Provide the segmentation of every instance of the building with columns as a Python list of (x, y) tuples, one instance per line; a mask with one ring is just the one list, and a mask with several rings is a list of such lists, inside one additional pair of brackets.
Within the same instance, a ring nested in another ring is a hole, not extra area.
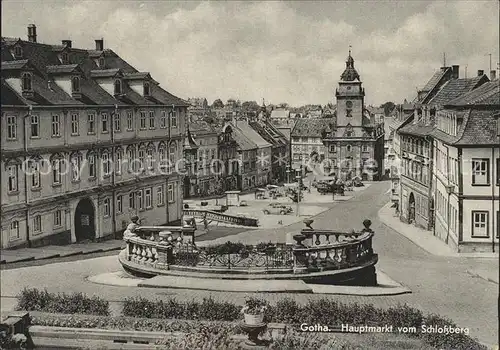
[(346, 63), (346, 68), (342, 74), (336, 90), (336, 115), (336, 124), (333, 129), (325, 131), (322, 140), (328, 151), (327, 158), (330, 163), (330, 172), (340, 178), (348, 180), (357, 175), (365, 180), (381, 180), (384, 170), (384, 132), (383, 123), (378, 123), (366, 109), (364, 100), (365, 92), (359, 75), (354, 66), (354, 60), (349, 49), (349, 53)]
[(57, 244), (112, 238), (121, 234), (133, 215), (138, 215), (144, 224), (155, 225), (178, 222), (182, 214), (182, 178), (177, 171), (176, 162), (182, 158), (187, 103), (166, 91), (146, 72), (138, 71), (112, 50), (105, 48), (103, 39), (96, 40), (96, 47), (91, 49), (74, 48), (71, 40), (63, 40), (61, 45), (37, 43), (36, 27), (31, 24), (28, 28), (28, 40), (1, 37), (2, 70), (1, 95), (1, 175), (4, 180), (1, 197), (1, 227), (3, 248)]

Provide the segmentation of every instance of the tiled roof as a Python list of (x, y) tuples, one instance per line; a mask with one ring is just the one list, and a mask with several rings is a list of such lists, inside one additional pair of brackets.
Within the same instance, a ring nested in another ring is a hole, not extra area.
[(184, 141), (184, 150), (188, 150), (195, 149), (199, 148), (193, 137), (189, 128), (188, 126), (187, 133), (187, 134)]
[(19, 70), (25, 68), (28, 64), (28, 60), (18, 60), (14, 61), (2, 61), (1, 64), (1, 69), (2, 71), (7, 70)]
[(208, 123), (204, 121), (200, 120), (199, 120), (195, 122), (190, 122), (188, 123), (189, 127), (189, 130), (193, 133), (194, 137), (200, 135), (217, 134), (217, 130)]
[(19, 105), (26, 105), (23, 98), (20, 96), (12, 89), (2, 80), (1, 85), (1, 91), (0, 100), (2, 105), (10, 105), (14, 106)]
[(134, 73), (127, 73), (124, 75), (124, 79), (129, 80), (133, 80), (137, 79), (138, 80), (143, 79), (147, 79), (151, 78), (149, 72), (138, 72)]
[(445, 70), (441, 69), (435, 72), (434, 74), (424, 87), (425, 88), (421, 89), (422, 91), (429, 92), (439, 83), (446, 73), (449, 68), (447, 66)]
[(414, 123), (410, 123), (406, 125), (399, 129), (398, 133), (408, 134), (416, 136), (427, 136), (431, 134), (436, 127), (433, 123), (428, 124), (424, 124), (420, 121), (415, 124)]
[(246, 121), (243, 121), (236, 124), (236, 128), (240, 129), (247, 138), (259, 148), (271, 147), (271, 144), (269, 143), (260, 136), (258, 132), (253, 129)]
[(273, 110), (271, 113), (271, 118), (289, 118), (290, 114), (291, 113), (287, 110)]
[(330, 128), (334, 127), (335, 121), (330, 118), (320, 118), (316, 119), (297, 119), (296, 123), (291, 133), (291, 137), (321, 137), (324, 130), (330, 130)]
[(120, 71), (120, 69), (115, 68), (113, 69), (93, 70), (90, 73), (90, 74), (92, 78), (102, 78), (115, 77)]
[(494, 111), (490, 110), (472, 110), (466, 123), (464, 120), (465, 129), (461, 138), (455, 143), (458, 145), (463, 145), (494, 144), (498, 145), (497, 127), (497, 117), (500, 113), (500, 108)]
[[(15, 62), (9, 49), (19, 41), (23, 49), (23, 58), (28, 60), (28, 64), (36, 69), (33, 79), (34, 97), (30, 99), (29, 103), (47, 105), (65, 104), (112, 105), (150, 105), (159, 104), (166, 105), (187, 106), (186, 102), (164, 90), (153, 80), (151, 86), (151, 97), (145, 98), (131, 89), (126, 83), (122, 85), (124, 94), (116, 98), (107, 93), (92, 77), (104, 78), (113, 76), (115, 72), (120, 71), (126, 75), (137, 76), (144, 76), (144, 73), (139, 72), (122, 59), (111, 50), (107, 49), (101, 52), (93, 50), (84, 50), (76, 48), (67, 48), (71, 65), (61, 65), (58, 56), (58, 52), (53, 51), (67, 46), (36, 43), (9, 38), (2, 38), (1, 47), (2, 69), (24, 68), (22, 62)], [(77, 99), (66, 93), (55, 83), (49, 83), (49, 74), (71, 72), (76, 65), (85, 73), (80, 82), (81, 98)], [(97, 57), (104, 54), (107, 69), (101, 70), (91, 57)]]
[(246, 137), (242, 130), (237, 127), (236, 127), (234, 123), (230, 123), (231, 126), (233, 131), (232, 136), (233, 138), (236, 142), (240, 150), (245, 151), (249, 150), (256, 149), (258, 148), (257, 144), (253, 143), (251, 140)]
[(500, 80), (499, 79), (489, 82), (488, 82), (477, 88), (468, 93), (448, 102), (447, 105), (454, 106), (484, 105), (500, 105)]
[(279, 146), (286, 145), (287, 141), (284, 135), (272, 125), (269, 122), (264, 121), (260, 122), (251, 122), (249, 123), (252, 128), (266, 141), (274, 146)]
[(71, 64), (69, 65), (55, 65), (47, 66), (47, 73), (52, 74), (67, 73), (71, 73), (78, 69), (78, 64)]
[(429, 105), (442, 106), (454, 99), (470, 91), (487, 82), (488, 78), (484, 75), (479, 77), (456, 79), (452, 79), (445, 83), (440, 89), (437, 93), (428, 103)]

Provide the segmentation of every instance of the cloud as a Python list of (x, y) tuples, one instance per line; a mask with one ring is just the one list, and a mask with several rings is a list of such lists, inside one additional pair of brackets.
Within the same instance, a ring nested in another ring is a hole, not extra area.
[(173, 5), (166, 11), (161, 3), (93, 2), (67, 2), (63, 6), (52, 3), (45, 7), (37, 7), (31, 2), (2, 2), (2, 7), (10, 12), (10, 16), (3, 16), (2, 29), (4, 35), (25, 36), (25, 28), (19, 25), (18, 18), (28, 18), (37, 24), (40, 36), (48, 43), (71, 37), (76, 47), (93, 47), (93, 39), (104, 36), (105, 46), (111, 48), (139, 70), (150, 71), (165, 89), (181, 97), (205, 96), (208, 100), (235, 98), (260, 101), (262, 97), (274, 103), (286, 102), (292, 105), (334, 102), (334, 92), (345, 65), (348, 44), (352, 44), (355, 64), (365, 85), (367, 103), (380, 104), (388, 100), (398, 101), (414, 97), (416, 86), (423, 86), (435, 70), (442, 66), (442, 53), (447, 52), (447, 64), (468, 65), (469, 76), (478, 69), (489, 70), (487, 53), (492, 53), (494, 68), (498, 59), (498, 6), (496, 2), (465, 1), (449, 2), (437, 1), (429, 4), (424, 11), (403, 17), (395, 30), (366, 30), (362, 22), (327, 18), (317, 19), (313, 16), (307, 16), (284, 2), (203, 2), (186, 7)]

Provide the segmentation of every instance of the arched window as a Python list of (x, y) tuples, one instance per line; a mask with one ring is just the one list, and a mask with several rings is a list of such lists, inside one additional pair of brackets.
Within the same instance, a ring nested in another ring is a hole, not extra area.
[(69, 54), (67, 52), (63, 52), (61, 55), (61, 60), (63, 64), (68, 64), (69, 62)]
[(149, 169), (153, 169), (154, 157), (155, 148), (153, 144), (149, 144), (147, 148), (147, 159), (146, 157), (147, 164), (147, 168)]
[(92, 178), (96, 177), (97, 172), (96, 171), (96, 167), (97, 157), (95, 153), (96, 152), (91, 151), (87, 153), (87, 157), (89, 173), (89, 177)]
[(32, 75), (29, 73), (23, 73), (22, 76), (22, 90), (25, 91), (32, 91)]
[(158, 148), (159, 159), (160, 165), (160, 169), (162, 169), (166, 168), (167, 164), (167, 160), (166, 149), (165, 143), (161, 142), (160, 141)]
[(75, 77), (72, 78), (72, 92), (76, 93), (80, 92), (80, 77), (75, 76)]
[(102, 172), (103, 176), (109, 176), (111, 172), (111, 162), (109, 152), (108, 150), (103, 150), (102, 154), (101, 155), (101, 162)]
[(169, 164), (170, 172), (172, 172), (175, 167), (176, 161), (176, 159), (177, 145), (175, 141), (172, 141), (169, 146)]
[(14, 49), (14, 54), (16, 59), (19, 59), (23, 57), (23, 51), (22, 47), (18, 45)]
[(117, 147), (115, 150), (115, 157), (114, 161), (115, 173), (118, 175), (120, 175), (122, 170), (122, 163), (123, 155), (123, 151), (121, 147)]
[(150, 96), (150, 86), (149, 82), (144, 82), (143, 87), (143, 95), (146, 96)]
[(138, 159), (137, 159), (139, 167), (139, 170), (142, 171), (144, 170), (144, 161), (146, 157), (146, 148), (144, 145), (140, 145), (138, 151)]
[(59, 154), (54, 154), (51, 158), (50, 160), (51, 168), (52, 175), (53, 185), (61, 185), (62, 181), (62, 169), (63, 157)]
[(78, 181), (80, 180), (81, 170), (82, 161), (82, 157), (81, 153), (77, 152), (73, 152), (75, 153), (72, 153), (70, 159), (71, 165), (72, 181)]
[(117, 95), (122, 93), (122, 84), (120, 79), (116, 79), (114, 83), (114, 94)]
[(133, 145), (127, 147), (127, 153), (128, 169), (130, 173), (136, 169), (135, 161), (136, 157), (136, 153), (135, 148)]
[(30, 159), (29, 164), (31, 176), (31, 184), (32, 188), (36, 189), (40, 188), (40, 162), (41, 158), (39, 157), (34, 157)]
[(351, 145), (347, 145), (347, 146), (346, 148), (349, 153), (351, 150)]

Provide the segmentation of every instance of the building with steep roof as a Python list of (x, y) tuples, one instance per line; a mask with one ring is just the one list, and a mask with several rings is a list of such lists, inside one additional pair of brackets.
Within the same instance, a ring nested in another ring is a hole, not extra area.
[(196, 176), (192, 177), (189, 185), (189, 189), (185, 189), (185, 196), (188, 197), (196, 196), (201, 197), (209, 196), (222, 192), (222, 186), (217, 172), (218, 152), (218, 131), (206, 122), (199, 120), (190, 122), (187, 127), (190, 134), (197, 146), (197, 156), (196, 163), (197, 167)]
[(302, 164), (307, 164), (310, 160), (315, 161), (323, 161), (327, 156), (327, 151), (326, 147), (323, 143), (323, 136), (329, 131), (334, 129), (335, 125), (335, 119), (317, 118), (319, 119), (297, 119), (291, 133), (291, 151), (292, 167), (297, 168)]
[(271, 179), (272, 151), (272, 145), (268, 142), (250, 125), (248, 121), (239, 121), (234, 124), (236, 129), (239, 129), (246, 138), (252, 143), (257, 146), (256, 163), (256, 180), (255, 185), (261, 187), (271, 183)]
[(436, 113), (444, 108), (444, 105), (456, 98), (476, 89), (489, 80), (485, 75), (479, 73), (477, 77), (465, 78), (459, 78), (459, 65), (450, 67), (443, 67), (431, 77), (424, 90), (425, 94), (421, 93), (415, 105), (411, 120), (397, 130), (402, 147), (400, 163), (401, 167), (400, 215), (403, 221), (412, 223), (431, 231), (434, 227), (434, 218), (435, 203), (433, 199), (433, 173), (432, 162), (434, 151), (434, 142), (432, 134), (436, 127)]
[(436, 114), (436, 127), (428, 134), (434, 140), (432, 170), (433, 182), (432, 197), (435, 204), (435, 235), (444, 241), (458, 252), (498, 252), (500, 229), (499, 199), (500, 169), (500, 87), (499, 80), (484, 83), (479, 87), (448, 102)]
[(380, 180), (384, 173), (384, 132), (383, 123), (377, 122), (365, 107), (364, 100), (365, 92), (359, 75), (354, 66), (354, 60), (349, 49), (349, 53), (346, 63), (346, 68), (342, 74), (336, 93), (337, 114), (335, 127), (329, 130), (323, 135), (322, 140), (328, 151), (327, 155), (328, 163), (327, 169), (338, 177), (347, 180), (357, 176), (365, 180)]
[(259, 120), (254, 122), (250, 122), (249, 125), (266, 141), (271, 145), (271, 158), (270, 162), (271, 166), (271, 178), (276, 182), (284, 182), (286, 178), (286, 169), (290, 162), (289, 155), (289, 143), (286, 137), (271, 123), (267, 120)]
[[(232, 139), (236, 142), (237, 160), (238, 167), (237, 170), (237, 190), (247, 190), (256, 187), (257, 183), (257, 167), (258, 145), (247, 137), (247, 136), (242, 129), (238, 127), (239, 124), (247, 122), (245, 121), (235, 121), (233, 122), (227, 122), (223, 129), (224, 134), (228, 132), (228, 127)], [(232, 161), (229, 168), (234, 172), (234, 167)]]
[(63, 40), (62, 45), (50, 45), (37, 42), (36, 27), (32, 24), (28, 28), (28, 40), (1, 38), (2, 75), (1, 82), (2, 90), (1, 101), (2, 109), (1, 128), (2, 178), (7, 179), (1, 199), (2, 247), (61, 244), (90, 240), (100, 240), (120, 235), (132, 216), (138, 214), (146, 224), (156, 225), (180, 221), (182, 213), (182, 180), (175, 165), (182, 157), (183, 136), (185, 131), (187, 103), (164, 89), (146, 72), (139, 72), (111, 49), (105, 49), (103, 39), (96, 40), (96, 49), (80, 49), (73, 46), (71, 40)]

